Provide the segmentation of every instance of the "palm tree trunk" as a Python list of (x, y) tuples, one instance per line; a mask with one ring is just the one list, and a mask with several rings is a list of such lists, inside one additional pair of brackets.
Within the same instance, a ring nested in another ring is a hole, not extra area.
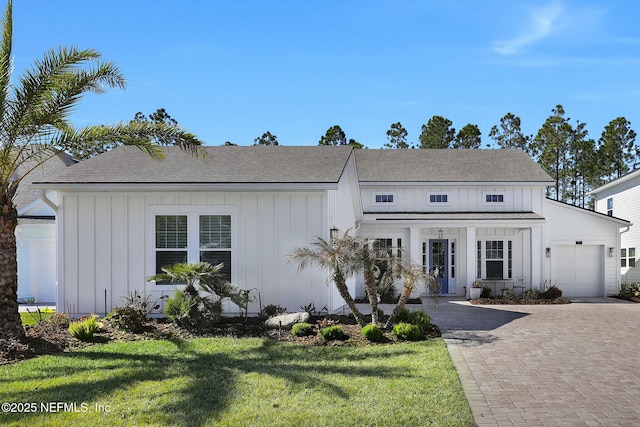
[(377, 325), (378, 323), (378, 299), (376, 283), (375, 276), (373, 272), (370, 268), (365, 268), (364, 276), (364, 280), (369, 301), (371, 308), (371, 312), (372, 324)]
[(365, 326), (366, 324), (364, 317), (357, 307), (355, 302), (351, 296), (347, 287), (345, 278), (340, 272), (336, 271), (333, 276), (333, 280), (340, 295), (343, 299), (352, 312), (356, 320), (361, 327)]
[(398, 301), (392, 313), (383, 327), (388, 328), (391, 323), (395, 321), (401, 311), (405, 306), (409, 299), (414, 287), (414, 282), (405, 278), (402, 291)]
[(0, 311), (0, 338), (20, 338), (24, 336), (24, 331), (18, 310), (17, 293), (18, 280), (17, 271), (17, 248), (15, 234), (15, 229), (17, 226), (17, 210), (9, 197), (0, 200), (0, 267)]

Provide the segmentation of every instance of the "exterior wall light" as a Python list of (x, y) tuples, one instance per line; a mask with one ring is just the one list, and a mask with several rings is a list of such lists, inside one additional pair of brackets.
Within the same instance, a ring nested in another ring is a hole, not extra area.
[(440, 229), (438, 231), (438, 239), (442, 240), (443, 238), (443, 231), (444, 230)]
[(551, 252), (551, 248), (549, 247), (548, 246), (545, 250), (545, 256), (548, 258), (550, 258)]
[(615, 255), (615, 248), (613, 247), (609, 247), (608, 250), (608, 256), (610, 257), (614, 257)]
[(330, 235), (329, 233), (330, 240), (332, 243), (335, 242), (338, 238), (338, 229), (334, 227), (330, 229)]

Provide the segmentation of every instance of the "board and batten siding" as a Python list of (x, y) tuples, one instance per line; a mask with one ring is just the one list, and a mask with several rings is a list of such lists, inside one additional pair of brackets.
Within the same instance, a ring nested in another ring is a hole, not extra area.
[[(609, 257), (609, 247), (616, 253), (619, 251), (619, 223), (603, 215), (547, 199), (545, 205), (545, 212), (546, 222), (543, 233), (544, 247), (550, 249), (550, 256), (544, 258), (544, 268), (545, 280), (552, 284), (558, 279), (553, 275), (562, 269), (552, 263), (560, 262), (553, 250), (565, 251), (567, 250), (559, 247), (572, 246), (597, 247), (597, 250), (583, 250), (582, 252), (598, 258), (589, 260), (589, 264), (598, 263), (592, 267), (595, 274), (602, 275), (601, 295), (607, 295), (617, 293), (620, 280), (619, 259), (617, 255)], [(581, 296), (579, 284), (576, 284), (576, 289), (568, 289), (568, 296)], [(576, 270), (584, 260), (576, 260), (576, 266), (566, 266), (570, 270)], [(563, 282), (559, 282), (561, 290)]]
[(596, 211), (607, 214), (607, 199), (613, 198), (613, 216), (627, 220), (632, 223), (628, 230), (622, 229), (620, 248), (635, 248), (636, 256), (636, 268), (621, 267), (620, 258), (621, 254), (617, 252), (616, 257), (618, 261), (618, 265), (621, 269), (621, 283), (628, 283), (640, 282), (640, 175), (635, 177), (603, 191), (597, 194)]
[[(59, 280), (57, 310), (73, 314), (102, 313), (122, 304), (122, 297), (134, 289), (156, 297), (172, 292), (172, 286), (149, 283), (145, 279), (154, 273), (154, 212), (160, 210), (165, 214), (188, 212), (215, 214), (232, 211), (232, 283), (243, 289), (254, 289), (255, 301), (249, 306), (249, 311), (255, 313), (259, 311), (257, 291), (263, 305), (276, 304), (295, 310), (311, 302), (321, 306), (330, 301), (325, 272), (312, 267), (298, 273), (296, 266), (287, 263), (287, 255), (293, 246), (307, 246), (315, 237), (327, 235), (327, 191), (301, 192), (263, 192), (111, 193), (61, 192), (58, 214), (58, 251), (58, 270)], [(231, 311), (237, 310), (236, 305), (228, 304), (226, 310)]]
[[(543, 188), (530, 186), (466, 186), (450, 185), (432, 186), (382, 185), (362, 185), (362, 201), (364, 212), (411, 212), (434, 211), (474, 212), (483, 211), (498, 212), (517, 211), (542, 213)], [(394, 194), (394, 203), (387, 206), (375, 203), (375, 194)], [(485, 194), (503, 194), (505, 198), (504, 203), (496, 204), (485, 204)], [(448, 194), (448, 202), (440, 204), (429, 203), (429, 194)]]

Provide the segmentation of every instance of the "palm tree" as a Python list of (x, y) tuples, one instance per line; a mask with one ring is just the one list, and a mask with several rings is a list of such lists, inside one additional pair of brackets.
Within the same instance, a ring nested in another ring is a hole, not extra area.
[[(230, 298), (234, 303), (239, 305), (240, 299), (240, 291), (228, 281), (222, 272), (224, 263), (213, 265), (207, 262), (197, 262), (195, 263), (179, 263), (167, 266), (161, 268), (162, 272), (148, 278), (149, 281), (166, 282), (177, 284), (186, 284), (185, 288), (176, 292), (183, 294), (193, 303), (188, 311), (188, 317), (195, 327), (204, 319), (213, 323), (218, 320), (222, 312), (222, 301), (226, 298)], [(200, 290), (208, 295), (202, 297)]]
[(340, 295), (352, 312), (360, 326), (365, 326), (366, 322), (363, 315), (359, 310), (347, 287), (346, 280), (362, 270), (362, 264), (357, 252), (362, 246), (361, 239), (346, 232), (341, 234), (337, 238), (328, 240), (318, 237), (312, 244), (313, 248), (305, 247), (294, 247), (289, 257), (289, 262), (297, 264), (300, 270), (313, 265), (330, 271), (330, 279), (335, 285)]
[(431, 275), (426, 273), (423, 266), (414, 262), (410, 257), (406, 256), (405, 257), (389, 256), (387, 263), (389, 267), (382, 280), (383, 282), (403, 278), (403, 287), (398, 301), (392, 313), (383, 327), (388, 328), (394, 322), (408, 301), (412, 292), (417, 284), (424, 282), (430, 290), (434, 290), (438, 283), (436, 279), (436, 273)]
[(15, 230), (17, 223), (17, 210), (13, 200), (22, 179), (49, 159), (61, 152), (101, 145), (133, 145), (141, 148), (157, 159), (163, 155), (151, 138), (166, 138), (182, 148), (196, 153), (201, 143), (196, 137), (172, 125), (152, 123), (130, 122), (106, 126), (93, 126), (75, 129), (69, 121), (70, 114), (86, 92), (103, 93), (107, 87), (124, 88), (127, 83), (118, 68), (110, 62), (100, 61), (100, 54), (94, 49), (80, 50), (74, 47), (49, 50), (30, 70), (13, 80), (12, 49), (12, 1), (9, 0), (2, 21), (2, 39), (0, 43), (0, 338), (21, 337), (24, 333), (18, 312), (17, 293), (17, 264)]

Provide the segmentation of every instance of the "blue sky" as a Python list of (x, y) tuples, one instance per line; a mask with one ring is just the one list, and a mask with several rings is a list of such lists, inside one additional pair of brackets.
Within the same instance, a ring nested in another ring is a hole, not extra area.
[(16, 0), (14, 6), (14, 54), (17, 73), (34, 62), (47, 49), (65, 44), (98, 49), (105, 59), (118, 65), (128, 81), (128, 88), (85, 97), (74, 114), (74, 123), (82, 125), (128, 121), (139, 111), (148, 114), (161, 107), (208, 145), (219, 145), (227, 141), (247, 146), (267, 130), (276, 135), (281, 145), (315, 145), (328, 128), (337, 124), (351, 137), (371, 148), (382, 148), (390, 125), (400, 120), (409, 132), (409, 141), (417, 142), (423, 124), (434, 115), (448, 117), (458, 131), (469, 122), (480, 126), (484, 145), (491, 142), (488, 131), (509, 111), (521, 118), (525, 134), (535, 134), (556, 104), (562, 104), (572, 123), (585, 122), (591, 137), (597, 140), (607, 122), (624, 115), (640, 133), (640, 1), (506, 1), (405, 0), (391, 1), (119, 1), (32, 1)]

